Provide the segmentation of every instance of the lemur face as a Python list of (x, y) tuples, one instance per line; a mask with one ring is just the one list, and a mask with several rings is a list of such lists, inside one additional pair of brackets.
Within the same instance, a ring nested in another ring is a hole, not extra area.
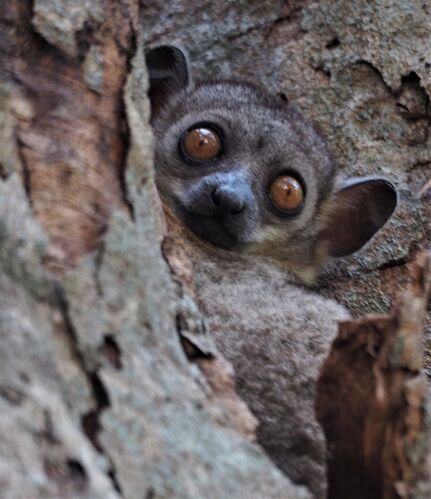
[(317, 241), (324, 240), (330, 254), (342, 256), (358, 249), (383, 225), (395, 207), (396, 195), (393, 186), (384, 179), (355, 179), (340, 189), (335, 189), (335, 168), (324, 140), (312, 125), (292, 105), (249, 84), (241, 82), (220, 82), (192, 84), (184, 54), (178, 48), (163, 46), (154, 49), (147, 54), (155, 145), (156, 181), (161, 194), (187, 226), (202, 239), (226, 249), (288, 254), (292, 251), (314, 253)]

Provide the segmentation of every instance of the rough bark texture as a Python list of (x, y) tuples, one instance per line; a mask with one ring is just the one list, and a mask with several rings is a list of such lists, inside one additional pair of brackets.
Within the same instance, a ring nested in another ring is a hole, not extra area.
[(142, 65), (140, 35), (149, 43), (178, 42), (190, 51), (197, 72), (203, 77), (247, 77), (285, 94), (319, 122), (342, 169), (349, 174), (378, 172), (387, 174), (399, 186), (401, 203), (397, 216), (366, 252), (330, 271), (323, 281), (325, 293), (340, 298), (355, 313), (387, 311), (397, 289), (408, 281), (406, 266), (418, 249), (429, 244), (430, 156), (429, 122), (431, 15), (425, 2), (381, 1), (218, 2), (111, 0), (14, 0), (0, 4), (0, 427), (0, 494), (2, 498), (233, 497), (307, 497), (306, 492), (283, 477), (251, 440), (256, 422), (234, 393), (229, 366), (198, 336), (203, 324), (186, 284), (190, 276), (169, 268), (161, 250), (164, 227), (152, 173), (152, 157), (145, 70)]
[[(3, 8), (6, 17), (3, 43), (11, 47), (11, 56), (4, 60), (16, 84), (12, 105), (16, 120), (16, 133), (26, 189), (35, 215), (49, 235), (52, 245), (51, 266), (68, 266), (84, 253), (96, 248), (105, 229), (110, 208), (125, 206), (121, 179), (126, 149), (126, 128), (122, 95), (133, 47), (132, 21), (137, 17), (137, 5), (113, 1), (103, 2), (76, 2), (70, 6), (67, 1), (37, 0), (33, 3), (24, 1), (11, 2)], [(5, 32), (10, 22), (10, 33)]]

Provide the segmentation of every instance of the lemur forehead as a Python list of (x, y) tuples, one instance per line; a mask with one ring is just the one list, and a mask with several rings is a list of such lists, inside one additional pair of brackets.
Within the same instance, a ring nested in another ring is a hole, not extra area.
[(195, 111), (204, 111), (212, 109), (234, 111), (247, 109), (246, 115), (250, 116), (251, 109), (259, 110), (259, 119), (266, 118), (295, 125), (296, 132), (313, 141), (316, 146), (319, 142), (325, 147), (325, 141), (312, 123), (304, 118), (294, 105), (286, 103), (277, 96), (270, 94), (264, 90), (248, 82), (224, 81), (204, 82), (199, 83), (181, 95), (178, 95), (176, 100), (171, 109), (176, 117)]
[[(173, 92), (163, 106), (162, 111), (156, 118), (156, 125), (165, 122), (177, 121), (186, 115), (195, 112), (214, 110), (230, 111), (248, 108), (248, 115), (253, 107), (270, 110), (277, 113), (280, 102), (269, 94), (253, 85), (246, 82), (217, 81), (215, 82), (200, 82), (189, 88), (180, 90), (177, 93)], [(284, 113), (279, 113), (282, 118)]]
[(287, 125), (290, 132), (291, 141), (296, 137), (298, 147), (304, 150), (307, 155), (313, 155), (320, 159), (316, 168), (331, 177), (335, 176), (335, 166), (325, 140), (312, 121), (305, 118), (294, 105), (285, 103), (277, 96), (272, 95), (256, 86), (246, 82), (219, 81), (219, 82), (198, 84), (189, 94), (190, 102), (195, 110), (205, 110), (213, 108), (225, 108), (240, 118), (246, 108), (246, 116), (250, 117), (250, 111), (254, 106), (255, 110), (264, 108), (264, 112), (258, 114), (261, 130), (265, 119)]
[(221, 102), (239, 105), (243, 104), (260, 106), (275, 109), (280, 109), (281, 101), (251, 83), (228, 81), (219, 81), (215, 82), (205, 82), (197, 84), (190, 94), (190, 98), (200, 103), (212, 104), (216, 104)]

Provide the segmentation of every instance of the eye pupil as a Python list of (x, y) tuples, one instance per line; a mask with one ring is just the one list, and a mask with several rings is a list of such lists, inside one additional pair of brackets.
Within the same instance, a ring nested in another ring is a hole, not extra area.
[(269, 189), (269, 196), (276, 208), (282, 211), (288, 212), (292, 212), (298, 209), (302, 204), (304, 197), (303, 189), (300, 182), (295, 178), (289, 175), (281, 175), (275, 178), (271, 183)]
[(205, 127), (197, 127), (190, 130), (183, 136), (182, 143), (182, 149), (186, 156), (194, 160), (198, 160), (198, 161), (214, 159), (220, 152), (221, 148), (221, 140), (219, 134), (213, 129)]

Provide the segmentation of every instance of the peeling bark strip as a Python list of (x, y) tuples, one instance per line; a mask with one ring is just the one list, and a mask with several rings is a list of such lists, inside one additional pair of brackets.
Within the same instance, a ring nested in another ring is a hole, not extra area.
[(431, 253), (422, 253), (411, 268), (412, 283), (390, 315), (385, 317), (377, 316), (342, 323), (331, 352), (323, 367), (318, 386), (317, 413), (326, 435), (330, 451), (328, 464), (330, 499), (412, 498), (418, 482), (427, 471), (423, 469), (429, 448), (429, 416), (426, 405), (426, 383), (422, 371), (422, 336), (431, 276)]
[(112, 208), (125, 206), (125, 197), (122, 191), (122, 175), (128, 138), (122, 98), (123, 88), (134, 51), (134, 24), (137, 18), (137, 1), (121, 0), (69, 2), (62, 0), (15, 0), (2, 5), (0, 17), (0, 46), (9, 82), (13, 82), (14, 104), (13, 108), (16, 121), (16, 138), (22, 163), (26, 189), (35, 214), (49, 235), (52, 244), (50, 262), (54, 266), (70, 266), (83, 254), (96, 248), (105, 229)]

